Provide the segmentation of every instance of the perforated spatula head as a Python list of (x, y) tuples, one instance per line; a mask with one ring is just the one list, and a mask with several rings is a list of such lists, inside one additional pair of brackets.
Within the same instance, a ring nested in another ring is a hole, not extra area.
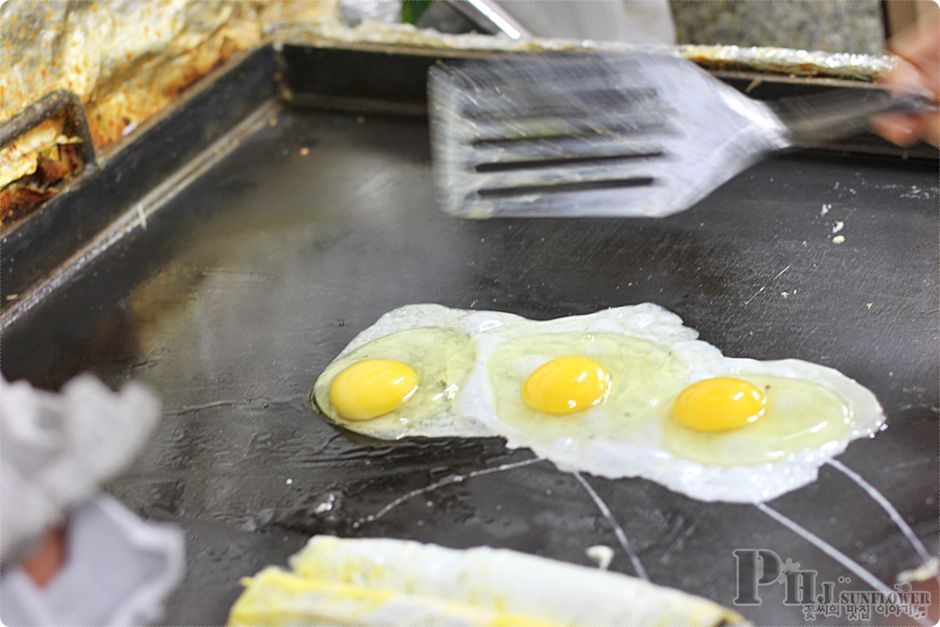
[(551, 54), (507, 57), (434, 66), (429, 75), (429, 93), (435, 182), (442, 208), (448, 213), (469, 218), (524, 216), (666, 216), (685, 209), (766, 153), (787, 146), (787, 130), (770, 108), (735, 91), (688, 61), (668, 56), (637, 54)]
[(928, 93), (891, 94), (874, 86), (788, 98), (765, 104), (746, 97), (684, 59), (664, 55), (571, 53), (494, 58), (433, 67), (428, 78), (435, 181), (442, 209), (454, 215), (477, 218), (500, 216), (667, 216), (687, 208), (761, 157), (792, 145), (810, 145), (855, 134), (868, 127), (870, 116), (888, 112), (922, 113), (938, 111), (938, 105)]

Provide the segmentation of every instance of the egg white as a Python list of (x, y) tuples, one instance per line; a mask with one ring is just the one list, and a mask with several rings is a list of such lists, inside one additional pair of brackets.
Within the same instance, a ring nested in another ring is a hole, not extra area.
[[(387, 313), (350, 343), (341, 356), (375, 339), (399, 331), (421, 327), (442, 327), (458, 329), (470, 335), (476, 347), (476, 362), (462, 386), (450, 414), (434, 424), (403, 431), (399, 436), (422, 435), (464, 437), (491, 435), (504, 437), (509, 448), (526, 447), (566, 471), (583, 471), (610, 478), (641, 477), (702, 501), (755, 502), (767, 501), (815, 480), (820, 466), (844, 451), (850, 440), (875, 434), (884, 424), (884, 414), (872, 392), (833, 369), (798, 360), (762, 361), (724, 357), (718, 348), (697, 339), (697, 332), (683, 325), (680, 317), (652, 303), (601, 310), (591, 314), (537, 322), (505, 312), (457, 310), (430, 304), (409, 305)], [(799, 451), (772, 462), (735, 466), (705, 464), (671, 454), (665, 447), (662, 420), (649, 420), (643, 429), (632, 430), (628, 438), (602, 433), (567, 436), (548, 436), (532, 428), (520, 429), (497, 415), (495, 395), (486, 364), (495, 348), (516, 338), (548, 333), (614, 333), (650, 341), (670, 351), (688, 365), (688, 383), (716, 376), (771, 376), (812, 382), (841, 397), (851, 410), (851, 427), (846, 436), (820, 447)], [(360, 431), (359, 424), (345, 426)]]

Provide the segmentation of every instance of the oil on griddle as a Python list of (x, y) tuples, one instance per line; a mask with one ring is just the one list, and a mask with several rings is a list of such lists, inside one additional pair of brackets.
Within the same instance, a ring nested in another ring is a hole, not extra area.
[[(612, 570), (646, 574), (652, 580), (726, 603), (735, 597), (734, 548), (762, 547), (817, 571), (821, 581), (848, 577), (856, 589), (869, 587), (859, 568), (885, 582), (922, 562), (919, 548), (843, 468), (824, 468), (818, 481), (762, 507), (695, 502), (644, 480), (608, 480), (559, 472), (524, 450), (507, 451), (498, 439), (371, 442), (337, 430), (309, 412), (305, 396), (314, 377), (353, 336), (387, 310), (413, 301), (506, 310), (538, 319), (582, 313), (613, 305), (652, 301), (671, 309), (729, 354), (767, 358), (797, 357), (835, 367), (874, 390), (886, 409), (890, 427), (876, 438), (854, 443), (838, 461), (857, 472), (890, 500), (929, 552), (936, 552), (936, 211), (938, 195), (933, 164), (802, 153), (776, 158), (737, 177), (690, 211), (666, 220), (568, 220), (463, 222), (437, 211), (430, 188), (426, 123), (422, 118), (284, 110), (267, 105), (256, 113), (251, 131), (148, 217), (146, 227), (134, 229), (4, 331), (3, 373), (54, 387), (79, 370), (91, 369), (113, 384), (133, 376), (161, 390), (166, 414), (160, 430), (133, 469), (109, 488), (141, 513), (185, 526), (189, 550), (188, 576), (171, 604), (170, 623), (219, 623), (238, 592), (237, 579), (270, 563), (281, 563), (313, 533), (408, 538), (460, 548), (488, 543), (588, 565), (585, 548), (602, 543), (616, 548)], [(780, 587), (767, 587), (761, 604), (744, 612), (756, 623), (801, 623), (800, 608), (784, 605)], [(842, 245), (832, 243), (835, 221), (844, 223)]]

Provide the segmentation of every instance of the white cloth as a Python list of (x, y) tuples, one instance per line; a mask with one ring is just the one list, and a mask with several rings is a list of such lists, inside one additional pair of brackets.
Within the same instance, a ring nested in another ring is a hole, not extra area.
[[(0, 554), (3, 566), (0, 576), (0, 621), (6, 625), (63, 624), (138, 624), (158, 619), (165, 598), (183, 576), (184, 564), (183, 534), (171, 525), (143, 521), (109, 496), (98, 493), (99, 485), (117, 475), (131, 460), (154, 428), (161, 412), (158, 398), (141, 384), (130, 383), (116, 394), (90, 375), (83, 375), (67, 383), (59, 394), (37, 390), (25, 382), (8, 383), (0, 375)], [(16, 565), (31, 547), (31, 543), (67, 517), (64, 565), (45, 586), (38, 586)]]
[(0, 552), (4, 565), (24, 549), (28, 543), (62, 520), (66, 510), (97, 492), (100, 484), (112, 478), (129, 463), (152, 430), (160, 415), (160, 401), (141, 384), (131, 383), (118, 393), (114, 393), (92, 376), (83, 375), (67, 383), (59, 394), (41, 391), (22, 381), (8, 383), (0, 376), (0, 518)]
[(530, 31), (534, 35), (540, 37), (603, 41), (612, 41), (630, 44), (675, 44), (675, 28), (668, 0), (498, 0), (498, 4)]
[(110, 496), (100, 494), (71, 509), (69, 516), (65, 565), (46, 586), (38, 587), (21, 569), (7, 568), (0, 575), (0, 618), (5, 626), (16, 627), (23, 625), (138, 625), (159, 620), (166, 598), (182, 577), (185, 566), (183, 534), (171, 525), (143, 521)]

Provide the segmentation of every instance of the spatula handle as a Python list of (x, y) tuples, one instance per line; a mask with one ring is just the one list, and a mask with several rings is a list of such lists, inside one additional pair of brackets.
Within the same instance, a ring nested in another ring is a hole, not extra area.
[(788, 98), (775, 101), (770, 105), (789, 131), (791, 143), (795, 145), (806, 145), (846, 137), (862, 131), (869, 127), (869, 120), (872, 116), (885, 113), (924, 113), (938, 111), (937, 103), (925, 94), (917, 93), (895, 96), (878, 88), (861, 95), (857, 92), (832, 92), (810, 96)]

